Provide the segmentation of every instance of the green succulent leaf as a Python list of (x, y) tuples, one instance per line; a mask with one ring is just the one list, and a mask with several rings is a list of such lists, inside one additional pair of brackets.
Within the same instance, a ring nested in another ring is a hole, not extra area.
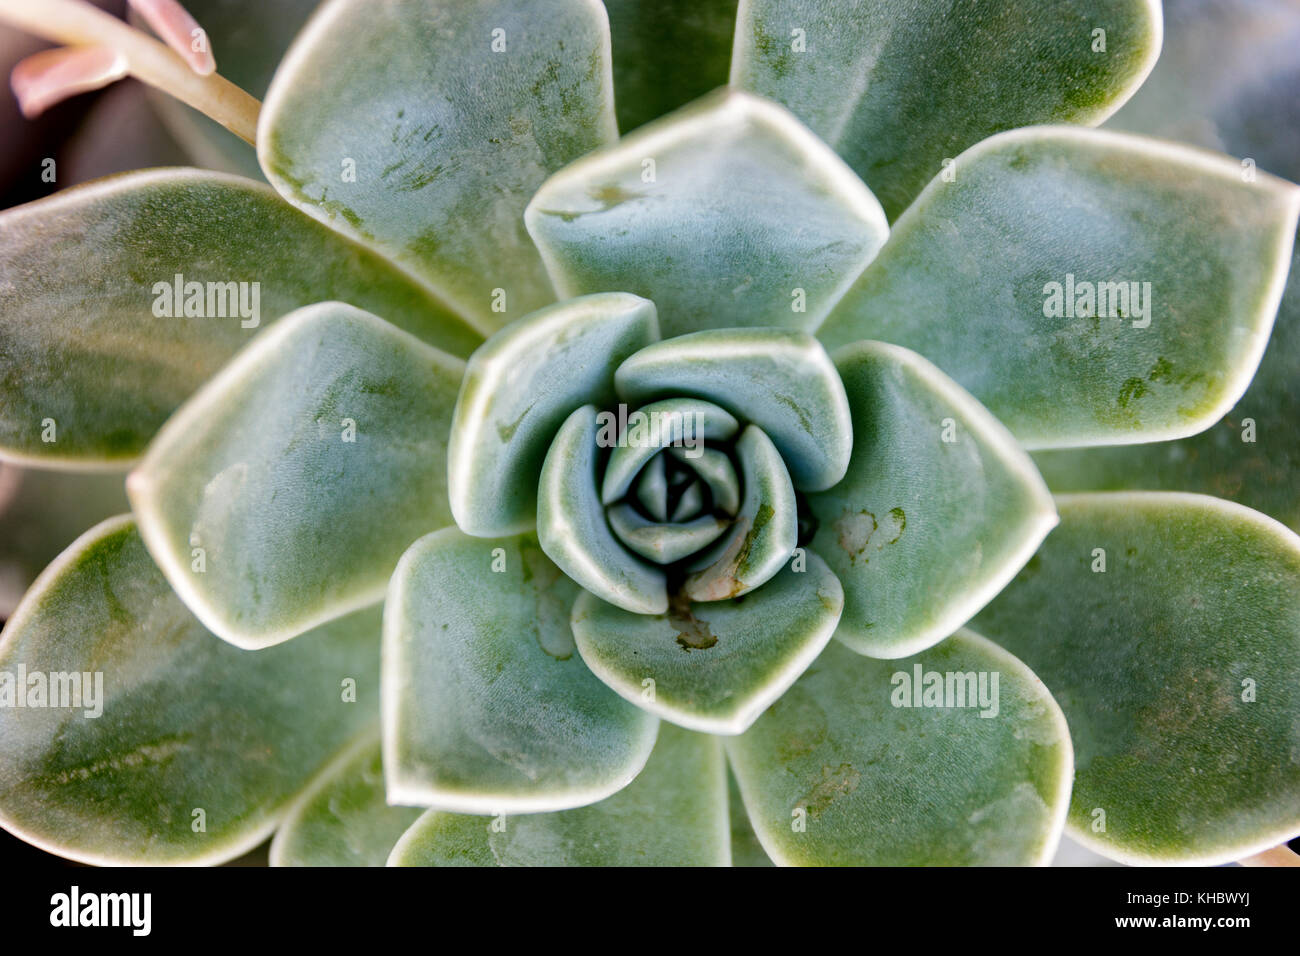
[(912, 654), (943, 640), (984, 606), (1022, 567), (1056, 522), (1052, 499), (1029, 459), (1004, 427), (977, 402), (924, 358), (908, 350), (876, 342), (860, 342), (837, 351), (834, 358), (848, 396), (856, 439), (846, 478), (830, 491), (807, 497), (819, 527), (811, 545), (823, 556), (845, 587), (845, 610), (836, 637), (859, 653), (887, 659)]
[[(730, 522), (712, 515), (702, 515), (688, 520), (652, 521), (644, 517), (631, 505), (621, 502), (606, 511), (610, 526), (619, 540), (637, 554), (657, 564), (668, 565), (690, 556), (714, 541), (728, 528)], [(686, 503), (687, 499), (684, 495), (681, 503)]]
[(544, 308), (501, 329), (471, 356), (455, 411), (449, 447), (449, 498), (457, 526), (475, 536), (498, 536), (520, 533), (535, 527), (537, 508), (537, 481), (552, 438), (575, 407), (588, 403), (603, 407), (614, 403), (614, 371), (624, 359), (659, 337), (654, 304), (638, 297), (617, 293), (587, 296)]
[(615, 536), (606, 519), (597, 485), (598, 443), (597, 408), (589, 404), (575, 410), (564, 423), (547, 453), (540, 479), (537, 534), (543, 551), (574, 581), (605, 600), (636, 614), (662, 614), (668, 607), (667, 585), (663, 570), (629, 553)]
[(818, 332), (829, 347), (871, 337), (907, 346), (935, 362), (993, 412), (1029, 448), (1138, 443), (1195, 434), (1223, 416), (1245, 389), (1264, 349), (1285, 281), (1300, 204), (1300, 188), (1265, 174), (1245, 182), (1240, 165), (1225, 158), (1128, 135), (1065, 127), (1044, 127), (999, 134), (959, 157), (955, 182), (936, 178), (896, 225), (891, 241)]
[(579, 590), (544, 554), (532, 536), (479, 540), (450, 527), (420, 540), (406, 553), (394, 574), (385, 611), (384, 634), (385, 767), (389, 800), (463, 813), (531, 813), (572, 808), (598, 801), (623, 788), (641, 771), (654, 744), (658, 720), (619, 698), (594, 676), (575, 651), (569, 611)]
[(727, 866), (730, 861), (725, 762), (719, 740), (665, 724), (644, 770), (625, 789), (596, 804), (566, 811), (493, 818), (429, 811), (402, 837), (389, 858), (389, 865), (412, 866)]
[(843, 592), (834, 574), (816, 554), (807, 551), (751, 595), (733, 600), (703, 603), (673, 602), (667, 613), (655, 615), (632, 614), (584, 592), (573, 606), (572, 626), (579, 652), (593, 672), (624, 698), (669, 721), (703, 733), (740, 734), (797, 679), (831, 639), (843, 607)]
[(42, 466), (125, 466), (139, 454), (166, 417), (260, 330), (291, 310), (331, 297), (384, 315), (399, 326), (456, 355), (468, 355), (482, 339), (474, 331), (382, 259), (290, 209), (268, 188), (247, 180), (195, 170), (173, 169), (126, 174), (0, 213), (0, 455)]
[(334, 617), (381, 600), (397, 561), (414, 536), (452, 523), (446, 495), (446, 443), (464, 363), (369, 314), (340, 303), (325, 303), (299, 310), (256, 340), (166, 423), (126, 485), (148, 547), (176, 591), (211, 630), (232, 643), (254, 649), (286, 640)]
[[(1237, 0), (1181, 0), (1166, 11), (1166, 36), (1160, 63), (1136, 95), (1106, 124), (1111, 127), (1187, 141), (1242, 157), (1243, 176), (1256, 165), (1294, 181), (1300, 180), (1300, 100), (1294, 94), (1300, 73), (1300, 6), (1275, 0), (1242, 3)], [(1246, 393), (1219, 423), (1201, 434), (1174, 442), (1099, 449), (1051, 451), (1036, 455), (1036, 462), (1052, 489), (1065, 492), (1142, 489), (1204, 493), (1233, 500), (1268, 514), (1300, 533), (1300, 497), (1295, 494), (1295, 475), (1300, 472), (1300, 444), (1293, 439), (1300, 414), (1300, 255), (1293, 254), (1288, 282), (1264, 357)]]
[(364, 734), (320, 771), (300, 796), (277, 831), (270, 848), (270, 861), (272, 866), (383, 866), (394, 844), (422, 813), (418, 808), (391, 806), (386, 801), (378, 728)]
[(1058, 497), (1061, 525), (1017, 579), (975, 622), (985, 633), (1023, 658), (1053, 690), (1068, 719), (1078, 764), (1069, 817), (1070, 835), (1091, 849), (1126, 863), (1227, 863), (1300, 835), (1300, 765), (1295, 758), (1300, 730), (1300, 538), (1277, 522), (1247, 508), (1207, 496), (1163, 493), (1118, 493)]
[[(184, 0), (184, 5), (204, 30), (222, 76), (259, 99), (265, 96), (274, 72), (296, 34), (321, 1), (315, 0)], [(221, 125), (162, 92), (147, 87), (152, 104), (170, 132), (198, 165), (259, 179), (263, 178), (254, 148)], [(145, 21), (130, 7), (129, 20), (138, 27)]]
[(735, 29), (737, 0), (605, 0), (611, 28), (616, 112), (620, 129), (627, 132), (727, 83)]
[(551, 172), (616, 138), (607, 16), (599, 0), (396, 0), (378, 5), (368, 0), (330, 0), (308, 23), (278, 69), (262, 110), (257, 139), (260, 161), (270, 181), (291, 203), (385, 253), (436, 288), (486, 332), (555, 300), (550, 281), (521, 221), (524, 205)]
[(912, 0), (848, 0), (831, 4), (818, 0), (748, 0), (740, 5), (731, 71), (732, 84), (785, 104), (843, 157), (879, 197), (891, 221), (897, 218), (943, 164), (986, 137), (1011, 128), (1046, 122), (1098, 124), (1132, 95), (1154, 65), (1161, 46), (1161, 10), (1158, 0), (965, 0), (940, 4), (919, 4)]
[(1018, 865), (1047, 863), (1055, 850), (1069, 800), (1072, 764), (1070, 742), (1063, 715), (1041, 681), (1015, 657), (972, 632), (963, 631), (919, 655), (895, 662), (862, 657), (833, 641), (799, 681), (744, 734), (727, 740), (727, 750), (753, 827), (770, 858), (784, 865)]
[(714, 402), (763, 429), (785, 459), (795, 487), (808, 492), (828, 489), (844, 477), (852, 448), (853, 436), (847, 398), (834, 366), (822, 345), (808, 333), (763, 329), (722, 329), (703, 331), (652, 344), (627, 358), (617, 369), (615, 380), (620, 398), (630, 404), (677, 395), (688, 395)]
[[(373, 609), (334, 621), (299, 642), (258, 652), (241, 650), (207, 632), (174, 594), (150, 558), (130, 518), (111, 519), (88, 532), (46, 570), (6, 626), (0, 646), (0, 786), (0, 825), (41, 848), (87, 863), (216, 863), (239, 856), (266, 838), (314, 771), (378, 716), (380, 618)], [(60, 701), (78, 703), (77, 681), (81, 706), (52, 706), (57, 686)], [(11, 706), (16, 694), (27, 706)], [(41, 687), (45, 705), (35, 705)]]
[(741, 467), (744, 491), (740, 509), (729, 531), (688, 566), (690, 573), (682, 585), (681, 594), (693, 601), (716, 601), (740, 597), (760, 587), (778, 573), (797, 545), (798, 535), (798, 512), (793, 486), (785, 464), (771, 439), (756, 425), (748, 425), (736, 441), (735, 451)]
[(812, 330), (883, 243), (889, 230), (876, 199), (836, 155), (781, 107), (743, 93), (722, 89), (570, 165), (545, 182), (529, 204), (524, 217), (561, 297), (601, 291), (629, 291), (654, 300), (666, 338), (706, 328), (767, 326)]

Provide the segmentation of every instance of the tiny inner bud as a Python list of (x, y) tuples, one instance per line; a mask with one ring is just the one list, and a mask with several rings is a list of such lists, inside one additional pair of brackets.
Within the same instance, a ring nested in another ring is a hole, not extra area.
[(26, 58), (16, 65), (11, 74), (11, 86), (24, 116), (30, 119), (37, 117), (47, 109), (72, 96), (102, 88), (127, 75), (127, 61), (119, 52), (109, 47), (83, 46), (59, 48), (43, 51)]
[(214, 56), (206, 33), (177, 0), (130, 0), (131, 5), (141, 16), (161, 39), (184, 59), (195, 73), (204, 76), (214, 73), (216, 66)]

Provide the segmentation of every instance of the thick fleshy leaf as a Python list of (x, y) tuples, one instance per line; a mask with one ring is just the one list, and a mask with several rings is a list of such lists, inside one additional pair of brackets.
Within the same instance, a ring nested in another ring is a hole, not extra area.
[(1198, 494), (1124, 493), (1060, 497), (1061, 525), (1016, 579), (976, 622), (985, 633), (1022, 657), (1051, 687), (1067, 716), (1078, 762), (1069, 822), (1072, 837), (1107, 856), (1129, 863), (1223, 863), (1259, 852), (1300, 834), (1300, 563), (1300, 537), (1271, 519), (1238, 505)]
[(631, 554), (617, 539), (608, 524), (597, 487), (598, 431), (596, 407), (590, 405), (575, 409), (558, 432), (547, 455), (539, 482), (538, 537), (543, 550), (569, 577), (594, 594), (633, 613), (648, 614), (664, 613), (668, 606), (666, 579), (663, 570)]
[(1069, 799), (1072, 766), (1070, 740), (1062, 713), (1041, 681), (1015, 657), (972, 632), (963, 631), (919, 655), (900, 661), (878, 661), (855, 654), (834, 641), (802, 677), (745, 735), (727, 740), (728, 753), (752, 824), (766, 852), (778, 863), (792, 865), (1016, 865), (1048, 863), (1056, 849)]
[(8, 617), (29, 586), (49, 563), (88, 528), (110, 517), (129, 510), (122, 474), (104, 474), (26, 469), (0, 462), (0, 621)]
[(269, 852), (272, 866), (383, 866), (394, 844), (422, 813), (418, 808), (391, 806), (386, 802), (378, 728), (347, 747), (316, 776), (295, 804), (276, 833)]
[(876, 342), (863, 342), (840, 349), (834, 357), (849, 397), (856, 440), (846, 479), (833, 489), (807, 498), (819, 526), (812, 545), (840, 578), (845, 590), (845, 612), (836, 637), (861, 654), (889, 659), (915, 653), (947, 637), (986, 604), (1029, 559), (1056, 521), (1052, 499), (1029, 459), (999, 422), (930, 362), (904, 349)]
[(259, 121), (258, 152), (265, 173), (286, 198), (313, 215), (379, 249), (444, 293), (463, 312), (489, 331), (555, 300), (551, 283), (521, 220), (525, 204), (551, 172), (616, 138), (607, 14), (597, 0), (398, 0), (378, 5), (368, 0), (331, 0), (308, 22), (274, 77)]
[(1021, 129), (986, 140), (959, 157), (956, 181), (934, 180), (897, 224), (890, 242), (818, 333), (831, 347), (869, 337), (911, 347), (936, 363), (997, 415), (1028, 448), (1144, 442), (1195, 434), (1221, 417), (1243, 393), (1262, 355), (1286, 277), (1300, 204), (1300, 188), (1265, 174), (1246, 182), (1236, 161), (1138, 137), (1067, 127)]
[(369, 314), (338, 302), (302, 308), (257, 339), (167, 422), (126, 484), (150, 552), (188, 606), (213, 632), (242, 647), (259, 648), (285, 640), (341, 614), (380, 600), (400, 555), (417, 535), (452, 523), (446, 497), (446, 441), (464, 364)]
[(747, 0), (740, 8), (730, 82), (785, 104), (843, 156), (879, 197), (891, 220), (896, 219), (942, 165), (980, 140), (1007, 129), (1045, 122), (1098, 124), (1122, 104), (1142, 82), (1156, 60), (1161, 44), (1161, 12), (1158, 0), (963, 0), (953, 3), (919, 4), (912, 0), (848, 0), (831, 4), (816, 0)]
[(538, 477), (552, 438), (574, 408), (587, 403), (605, 407), (615, 402), (614, 371), (625, 358), (659, 337), (654, 304), (626, 293), (585, 296), (542, 309), (500, 330), (470, 357), (455, 412), (449, 446), (449, 497), (457, 525), (466, 533), (481, 536), (516, 534), (535, 527)]
[(139, 453), (166, 417), (261, 329), (293, 309), (325, 299), (336, 299), (380, 313), (401, 327), (457, 355), (469, 355), (480, 337), (386, 262), (289, 208), (268, 188), (237, 177), (180, 169), (133, 173), (80, 188), (0, 214), (0, 455), (41, 465), (126, 464)]
[[(1300, 98), (1294, 96), (1300, 74), (1300, 7), (1286, 0), (1182, 0), (1166, 9), (1166, 38), (1158, 66), (1131, 101), (1106, 123), (1110, 127), (1191, 142), (1241, 157), (1244, 172), (1257, 167), (1300, 182)], [(1078, 451), (1051, 451), (1036, 456), (1037, 464), (1053, 490), (1073, 491), (1141, 489), (1198, 492), (1228, 498), (1272, 516), (1300, 533), (1300, 496), (1295, 495), (1295, 477), (1300, 471), (1300, 444), (1294, 440), (1294, 425), (1300, 414), (1300, 256), (1293, 255), (1289, 279), (1266, 352), (1248, 390), (1224, 419), (1202, 434), (1175, 442)]]
[(705, 447), (695, 454), (690, 449), (680, 448), (669, 449), (669, 454), (685, 465), (708, 487), (714, 508), (726, 514), (735, 514), (740, 508), (740, 490), (739, 479), (729, 456), (719, 449)]
[(388, 799), (397, 803), (430, 806), (459, 813), (529, 813), (570, 808), (596, 802), (623, 788), (641, 771), (653, 746), (658, 720), (617, 697), (593, 675), (576, 652), (568, 614), (579, 589), (544, 555), (533, 536), (479, 540), (452, 527), (420, 539), (404, 556), (393, 577), (384, 614), (384, 744)]
[(702, 515), (689, 519), (676, 519), (672, 522), (658, 522), (647, 519), (629, 504), (621, 503), (606, 510), (610, 526), (618, 538), (635, 553), (658, 564), (672, 564), (693, 554), (714, 541), (728, 528), (729, 522), (711, 515)]
[(631, 405), (674, 395), (689, 395), (715, 402), (763, 429), (783, 456), (795, 487), (807, 491), (826, 490), (843, 478), (849, 460), (853, 438), (848, 403), (835, 367), (821, 344), (809, 334), (768, 329), (723, 329), (702, 331), (650, 345), (626, 359), (616, 372), (616, 383), (620, 397)]
[(724, 90), (708, 96), (567, 167), (547, 181), (528, 205), (525, 220), (561, 296), (621, 289), (654, 300), (666, 338), (706, 328), (759, 325), (812, 330), (883, 243), (889, 230), (876, 199), (836, 155), (780, 106), (739, 92)]
[(726, 866), (730, 862), (725, 763), (719, 740), (666, 725), (645, 768), (627, 788), (601, 802), (574, 810), (516, 816), (466, 816), (430, 810), (402, 837), (389, 858), (389, 865), (412, 866)]
[(690, 574), (680, 588), (683, 596), (694, 601), (717, 601), (737, 598), (758, 588), (778, 573), (797, 545), (798, 537), (797, 503), (789, 474), (774, 444), (759, 427), (749, 424), (736, 441), (735, 452), (741, 466), (744, 490), (740, 509), (729, 531), (689, 565)]
[(734, 36), (738, 0), (605, 0), (611, 28), (616, 110), (620, 129), (627, 132), (727, 83)]
[(1228, 414), (1211, 428), (1195, 436), (1177, 441), (1115, 447), (1042, 451), (1033, 458), (1054, 492), (1137, 490), (1198, 492), (1231, 499), (1282, 521), (1294, 531), (1300, 532), (1300, 496), (1296, 493), (1300, 464), (1300, 448), (1295, 429), (1300, 415), (1300, 250), (1293, 256), (1290, 277), (1264, 357), (1247, 391)]
[[(220, 74), (256, 98), (264, 98), (277, 65), (300, 29), (321, 0), (182, 0), (206, 35), (209, 49), (214, 52)], [(254, 148), (214, 121), (162, 92), (148, 88), (153, 105), (171, 132), (198, 165), (258, 178), (262, 176)], [(129, 19), (139, 25), (142, 21), (132, 9)]]
[(816, 554), (807, 552), (752, 594), (740, 599), (696, 604), (675, 600), (665, 615), (632, 614), (585, 593), (574, 604), (572, 624), (579, 652), (593, 672), (628, 701), (681, 726), (711, 734), (740, 734), (799, 677), (830, 640), (843, 608), (843, 592), (834, 574)]
[(380, 614), (368, 610), (328, 624), (299, 642), (259, 652), (241, 651), (206, 631), (174, 594), (150, 558), (131, 520), (124, 517), (105, 522), (83, 536), (43, 574), (5, 628), (0, 648), (0, 826), (45, 849), (87, 863), (212, 863), (234, 858), (264, 840), (311, 774), (378, 715)]

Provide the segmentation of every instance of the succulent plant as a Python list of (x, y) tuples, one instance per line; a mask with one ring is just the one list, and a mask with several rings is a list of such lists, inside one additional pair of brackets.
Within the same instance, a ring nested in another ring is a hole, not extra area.
[[(223, 862), (275, 835), (270, 858), (280, 864), (1030, 864), (1050, 861), (1062, 833), (1119, 862), (1224, 862), (1258, 854), (1300, 834), (1300, 519), (1293, 502), (1294, 424), (1271, 397), (1236, 413), (1268, 342), (1292, 257), (1300, 188), (1230, 156), (1097, 127), (1131, 97), (1155, 64), (1165, 24), (1154, 0), (1029, 0), (923, 5), (901, 0), (331, 0), (314, 3), (193, 2), (199, 26), (170, 0), (134, 4), (169, 46), (75, 0), (0, 0), (0, 17), (67, 46), (20, 64), (13, 83), (27, 111), (131, 74), (196, 109), (158, 105), (202, 161), (251, 174), (168, 168), (112, 177), (0, 214), (0, 456), (36, 468), (125, 470), (131, 513), (96, 524), (47, 567), (11, 614), (0, 641), (0, 826), (43, 849), (89, 863)], [(1197, 114), (1175, 71), (1154, 81), (1149, 124)], [(1294, 390), (1294, 321), (1268, 378), (1260, 388)], [(1177, 56), (1223, 8), (1201, 2), (1184, 10)], [(62, 522), (81, 492), (51, 479), (45, 505)], [(213, 70), (230, 50), (230, 70), (263, 104)], [(1146, 486), (1157, 458), (1177, 475)]]

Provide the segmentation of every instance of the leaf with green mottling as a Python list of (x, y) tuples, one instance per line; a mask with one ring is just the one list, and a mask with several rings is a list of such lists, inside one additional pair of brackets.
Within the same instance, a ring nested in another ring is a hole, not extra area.
[(911, 348), (927, 357), (981, 401), (1029, 448), (1138, 443), (1195, 434), (1219, 419), (1243, 393), (1262, 355), (1286, 278), (1300, 205), (1300, 188), (1265, 174), (1246, 182), (1236, 161), (1125, 134), (1061, 127), (1041, 127), (1005, 133), (978, 144), (958, 159), (956, 181), (935, 180), (897, 223), (890, 241), (817, 333), (829, 347), (873, 337)]
[(838, 157), (781, 107), (743, 93), (725, 90), (706, 97), (566, 167), (542, 185), (527, 207), (525, 219), (562, 297), (601, 291), (630, 291), (655, 301), (665, 338), (706, 328), (767, 326), (812, 330), (880, 247), (889, 230), (876, 199)]
[(967, 630), (918, 655), (893, 662), (860, 657), (835, 641), (788, 692), (745, 735), (727, 740), (728, 753), (752, 824), (766, 852), (779, 863), (790, 865), (1007, 865), (1046, 864), (1056, 848), (1069, 798), (1072, 763), (1069, 735), (1061, 712), (1041, 681), (1012, 655)]
[[(149, 556), (130, 518), (113, 518), (86, 533), (43, 574), (4, 629), (0, 647), (0, 803), (0, 826), (39, 847), (87, 863), (215, 863), (237, 857), (265, 839), (313, 773), (378, 715), (380, 614), (368, 610), (330, 623), (297, 642), (259, 652), (241, 650), (209, 633), (175, 596)], [(35, 706), (38, 686), (45, 688), (44, 706)], [(55, 687), (64, 706), (52, 706)]]
[(976, 621), (976, 626), (1026, 661), (1052, 689), (1069, 721), (1078, 766), (1069, 817), (1071, 835), (1086, 846), (1122, 862), (1215, 864), (1235, 860), (1287, 841), (1300, 833), (1300, 537), (1268, 517), (1231, 503), (1199, 495), (1156, 492), (1060, 496), (1061, 524), (1019, 576)]
[(168, 420), (126, 485), (148, 547), (176, 591), (213, 632), (242, 647), (258, 648), (286, 640), (341, 614), (381, 600), (398, 558), (416, 536), (452, 523), (446, 495), (446, 443), (464, 363), (369, 314), (340, 303), (325, 303), (298, 311), (261, 336)]
[(465, 816), (430, 810), (401, 838), (388, 861), (392, 866), (727, 866), (730, 861), (725, 762), (719, 740), (665, 724), (644, 771), (623, 790), (601, 802), (574, 810), (507, 817)]
[(384, 747), (389, 799), (461, 813), (531, 813), (572, 808), (600, 800), (626, 786), (642, 769), (654, 743), (658, 720), (615, 695), (592, 674), (576, 651), (568, 616), (579, 589), (547, 558), (531, 535), (496, 539), (470, 538), (452, 527), (421, 539), (406, 553), (393, 576), (385, 611), (384, 666)]
[(847, 477), (830, 491), (808, 496), (808, 504), (819, 525), (811, 545), (824, 557), (845, 588), (845, 609), (836, 637), (861, 654), (889, 658), (915, 653), (947, 637), (989, 601), (1016, 574), (1056, 522), (1051, 498), (1031, 462), (1004, 427), (963, 390), (925, 359), (904, 349), (876, 342), (860, 342), (837, 351), (834, 357), (848, 395), (856, 438)]
[(423, 812), (417, 808), (390, 806), (386, 800), (378, 730), (364, 734), (320, 771), (292, 808), (271, 843), (270, 860), (272, 866), (383, 866), (395, 843)]
[(740, 6), (731, 73), (732, 84), (783, 103), (840, 153), (879, 197), (891, 221), (897, 218), (945, 163), (985, 137), (1016, 127), (1049, 122), (1097, 124), (1119, 107), (1143, 81), (1160, 51), (1161, 11), (1158, 0), (957, 0), (941, 4), (904, 0), (745, 0)]
[(397, 325), (457, 355), (469, 355), (481, 337), (385, 261), (289, 208), (268, 188), (243, 179), (195, 170), (179, 169), (133, 173), (81, 187), (0, 214), (0, 456), (47, 466), (128, 465), (171, 412), (258, 332), (289, 311), (327, 298), (379, 312)]
[(262, 110), (257, 139), (261, 164), (272, 184), (296, 206), (380, 250), (436, 288), (487, 332), (555, 300), (553, 289), (522, 221), (524, 206), (548, 175), (576, 158), (616, 139), (607, 15), (598, 0), (395, 0), (380, 5), (364, 0), (331, 0), (315, 15), (292, 46), (276, 74)]

